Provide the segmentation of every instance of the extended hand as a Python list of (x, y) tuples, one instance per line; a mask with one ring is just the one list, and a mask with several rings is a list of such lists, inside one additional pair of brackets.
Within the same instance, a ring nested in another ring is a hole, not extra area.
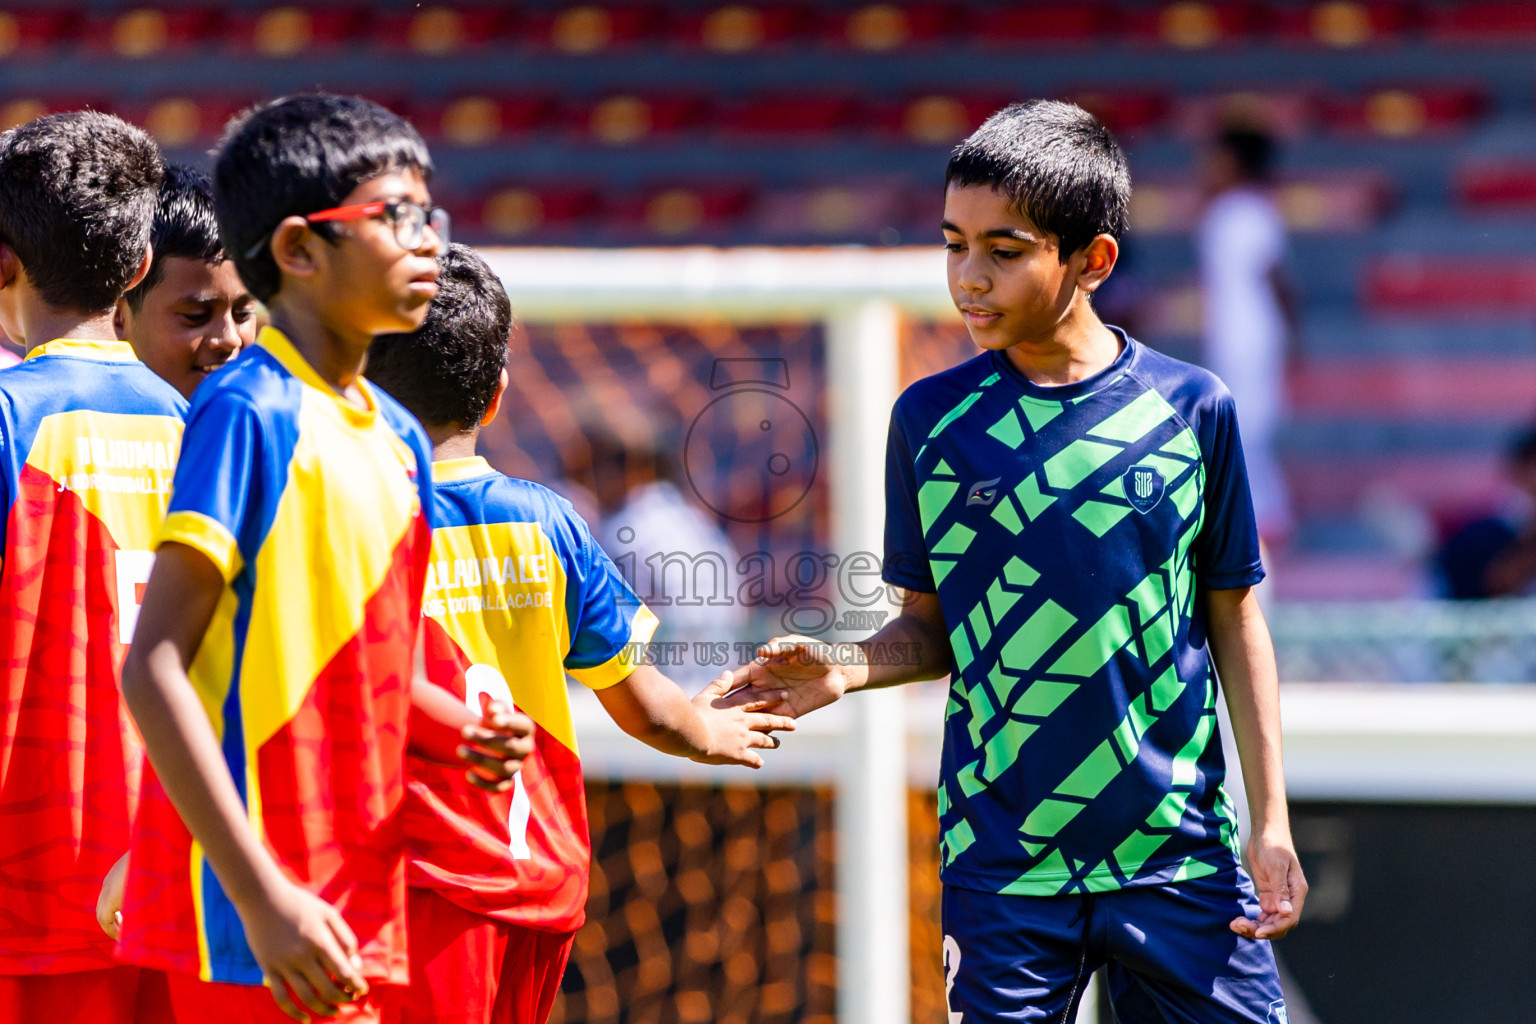
[(1260, 835), (1256, 835), (1248, 846), (1249, 866), (1258, 894), (1261, 912), (1257, 919), (1235, 918), (1230, 925), (1232, 932), (1254, 939), (1272, 939), (1284, 936), (1298, 924), (1308, 888), (1295, 851), (1289, 838), (1273, 842)]
[(482, 720), (479, 725), (465, 726), (460, 734), (464, 743), (457, 748), (457, 755), (470, 766), (464, 775), (471, 784), (489, 792), (504, 792), (511, 787), (524, 759), (532, 754), (534, 724), (528, 717), (491, 698), (488, 694), (481, 693)]
[(99, 926), (114, 940), (118, 938), (122, 923), (121, 910), (124, 897), (125, 878), (128, 854), (124, 854), (113, 866), (103, 881), (96, 908), (96, 915)]
[(858, 648), (850, 644), (834, 646), (810, 637), (792, 635), (775, 638), (758, 647), (758, 659), (738, 672), (738, 678), (759, 692), (781, 691), (787, 694), (781, 703), (769, 706), (767, 710), (792, 717), (798, 717), (837, 701), (848, 689), (853, 671), (864, 666), (861, 658), (855, 664), (846, 664), (839, 654), (856, 652)]
[(361, 973), (362, 963), (354, 933), (334, 907), (300, 887), (286, 881), (274, 892), (265, 894), (253, 904), (240, 910), (249, 944), (273, 998), (286, 1015), (298, 1021), (334, 1017), (339, 1006), (364, 998), (369, 988)]
[(764, 709), (784, 701), (789, 694), (782, 690), (759, 692), (745, 688), (731, 693), (736, 684), (732, 672), (726, 671), (691, 700), (708, 728), (709, 741), (704, 753), (694, 756), (693, 760), (713, 764), (735, 764), (758, 768), (764, 763), (758, 749), (773, 749), (779, 747), (779, 739), (770, 734), (775, 731), (794, 731), (795, 724), (791, 717), (764, 713)]

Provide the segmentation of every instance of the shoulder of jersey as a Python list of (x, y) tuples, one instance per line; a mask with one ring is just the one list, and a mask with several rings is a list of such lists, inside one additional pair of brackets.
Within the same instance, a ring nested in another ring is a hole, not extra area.
[(994, 373), (989, 352), (984, 352), (956, 366), (921, 379), (908, 386), (899, 397), (896, 404), (897, 411), (904, 415), (922, 417), (924, 410), (932, 408), (936, 417), (946, 413)]
[(1138, 342), (1136, 357), (1128, 371), (1148, 386), (1156, 390), (1177, 406), (1183, 405), (1194, 406), (1217, 400), (1229, 394), (1225, 384), (1211, 371), (1160, 352)]
[(192, 411), (235, 395), (247, 396), (256, 407), (266, 408), (276, 406), (279, 398), (297, 383), (276, 358), (259, 345), (252, 345), (196, 388), (192, 402)]
[(533, 481), (496, 472), (492, 475), (439, 485), (440, 492), (456, 486), (467, 486), (479, 488), (478, 505), (485, 522), (538, 522), (551, 534), (569, 535), (580, 517), (570, 502), (546, 486)]
[(176, 389), (141, 362), (123, 361), (60, 360), (42, 356), (7, 367), (0, 374), (0, 390), (20, 414), (32, 408), (43, 414), (80, 408), (82, 402), (100, 412), (127, 412), (135, 414), (168, 415), (184, 420), (189, 408), (188, 402)]

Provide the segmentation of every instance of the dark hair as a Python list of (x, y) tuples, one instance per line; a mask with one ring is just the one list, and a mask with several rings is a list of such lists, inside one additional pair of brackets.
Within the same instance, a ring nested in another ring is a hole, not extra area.
[(1124, 237), (1131, 189), (1127, 160), (1111, 133), (1088, 112), (1071, 103), (1036, 100), (1009, 106), (989, 117), (976, 131), (953, 150), (946, 169), (945, 187), (988, 186), (1005, 197), (1036, 226), (1057, 237), (1062, 264), (1099, 234)]
[(30, 281), (49, 306), (91, 313), (111, 309), (127, 288), (144, 257), (164, 165), (158, 148), (146, 132), (112, 115), (86, 110), (44, 116), (0, 135), (0, 240), (14, 249)]
[(478, 425), (492, 403), (506, 362), (507, 344), (513, 321), (511, 304), (498, 277), (479, 255), (463, 244), (452, 244), (439, 258), (439, 290), (421, 327), (412, 333), (380, 335), (370, 344), (365, 375), (406, 407), (425, 424), (437, 427), (456, 424), (465, 429)]
[(150, 238), (153, 254), (152, 264), (144, 279), (123, 296), (135, 314), (141, 310), (146, 294), (164, 278), (164, 259), (173, 257), (192, 259), (216, 265), (228, 258), (220, 241), (213, 205), (211, 182), (205, 173), (188, 165), (168, 164), (159, 192)]
[(1232, 156), (1243, 179), (1250, 181), (1266, 181), (1270, 177), (1276, 157), (1276, 146), (1271, 136), (1264, 132), (1250, 127), (1227, 127), (1217, 136), (1217, 145)]
[[(257, 299), (266, 302), (278, 292), (282, 279), (265, 240), (285, 217), (312, 213), (339, 205), (358, 185), (388, 173), (413, 169), (430, 179), (433, 166), (423, 139), (406, 120), (363, 98), (317, 94), (289, 96), (251, 109), (232, 120), (218, 149), (214, 175), (214, 200), (220, 234), (243, 281)], [(325, 238), (334, 238), (329, 225), (317, 224), (314, 229)]]

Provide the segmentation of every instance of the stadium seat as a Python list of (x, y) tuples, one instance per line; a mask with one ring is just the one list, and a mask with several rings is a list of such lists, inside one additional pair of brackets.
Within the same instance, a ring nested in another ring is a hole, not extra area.
[(942, 94), (918, 95), (904, 101), (876, 105), (869, 112), (868, 123), (877, 135), (900, 138), (923, 145), (951, 146), (975, 129), (987, 117), (1010, 101), (1006, 94), (959, 96)]
[[(1334, 172), (1312, 177), (1282, 181), (1275, 189), (1275, 198), (1289, 230), (1299, 233), (1348, 233), (1365, 231), (1379, 222), (1392, 200), (1391, 180), (1378, 172)], [(1164, 181), (1155, 180), (1140, 182), (1132, 194), (1131, 225), (1137, 234), (1187, 233), (1195, 228), (1206, 196), (1200, 183), (1188, 180)]]
[(524, 36), (538, 44), (566, 54), (577, 55), (597, 53), (612, 47), (636, 44), (652, 37), (665, 22), (661, 10), (653, 6), (643, 5), (578, 4), (530, 15), (525, 24)]
[(76, 95), (30, 96), (13, 94), (0, 100), (0, 132), (48, 114), (84, 109), (111, 110), (113, 105), (104, 97)]
[(1430, 38), (1436, 42), (1529, 45), (1536, 36), (1536, 5), (1518, 0), (1493, 0), (1493, 2), (1465, 2), (1431, 6), (1428, 10), (1427, 29)]
[(390, 10), (379, 14), (373, 36), (374, 41), (388, 49), (408, 51), (428, 56), (447, 56), (478, 47), (506, 43), (515, 33), (520, 23), (516, 9), (486, 6), (435, 5), (403, 11)]
[(1350, 0), (1331, 0), (1307, 6), (1279, 6), (1272, 11), (1273, 29), (1279, 38), (1292, 42), (1306, 42), (1334, 48), (1345, 48), (1401, 42), (1422, 23), (1421, 12), (1416, 5), (1400, 2), (1354, 2)]
[(634, 193), (614, 196), (607, 207), (619, 232), (623, 235), (658, 241), (685, 241), (714, 240), (727, 236), (730, 229), (740, 226), (753, 206), (755, 195), (751, 186), (709, 183), (656, 186)]
[(908, 4), (873, 3), (850, 10), (844, 16), (832, 19), (836, 27), (835, 40), (859, 50), (881, 52), (934, 42), (944, 38), (959, 27), (961, 20), (960, 8), (951, 3), (924, 3)]
[(779, 46), (804, 38), (814, 30), (817, 20), (812, 10), (801, 4), (729, 4), (694, 12), (679, 12), (673, 23), (672, 38), (686, 45), (720, 53), (744, 53), (763, 46)]
[(230, 119), (253, 102), (257, 97), (241, 98), (228, 97), (214, 98), (203, 96), (179, 94), (163, 96), (148, 101), (116, 105), (115, 112), (126, 119), (143, 126), (163, 146), (174, 149), (207, 144), (217, 139)]
[(410, 119), (426, 137), (456, 146), (475, 147), (490, 145), (504, 138), (519, 135), (545, 127), (553, 120), (558, 109), (554, 100), (546, 96), (464, 95), (439, 103), (418, 103), (411, 106), (409, 112)]
[(1119, 17), (1107, 3), (1074, 3), (1005, 4), (994, 7), (973, 8), (965, 20), (972, 26), (971, 32), (974, 42), (984, 45), (1090, 43), (1111, 32)]
[(1134, 7), (1120, 10), (1115, 17), (1116, 27), (1129, 39), (1142, 43), (1194, 50), (1233, 42), (1267, 27), (1265, 10), (1257, 4), (1241, 1), (1203, 2), (1199, 0), (1176, 0), (1161, 6)]
[(1302, 363), (1289, 374), (1287, 393), (1291, 411), (1298, 416), (1458, 419), (1496, 419), (1519, 422), (1536, 410), (1536, 360), (1492, 357), (1468, 358), (1459, 354), (1442, 357), (1364, 357), (1312, 359)]
[(332, 51), (356, 40), (367, 23), (367, 8), (348, 6), (324, 7), (296, 6), (274, 7), (255, 12), (238, 14), (231, 17), (228, 36), (237, 48), (249, 49), (259, 56), (274, 58), (293, 57), (311, 51)]
[(1171, 107), (1168, 96), (1158, 91), (1132, 91), (1114, 92), (1098, 90), (1069, 90), (1065, 91), (1065, 97), (1086, 109), (1118, 135), (1132, 136), (1161, 124), (1168, 117)]
[(0, 57), (44, 51), (75, 41), (83, 31), (85, 23), (79, 12), (68, 9), (12, 9), (0, 11)]
[(672, 135), (700, 126), (708, 116), (710, 106), (701, 97), (621, 94), (602, 98), (594, 102), (573, 107), (564, 121), (597, 141), (612, 145), (634, 144), (656, 136)]
[(141, 7), (101, 14), (91, 19), (86, 30), (86, 40), (92, 50), (129, 59), (143, 59), (168, 51), (183, 51), (221, 39), (226, 22), (224, 12), (217, 8), (179, 7)]
[(770, 137), (826, 137), (854, 123), (859, 104), (847, 96), (819, 94), (761, 96), (722, 105), (715, 121), (717, 127), (730, 135), (751, 139)]
[(1362, 283), (1362, 297), (1369, 311), (1384, 314), (1426, 313), (1460, 311), (1479, 316), (1536, 309), (1536, 259), (1527, 254), (1511, 254), (1508, 258), (1436, 259), (1420, 256), (1396, 256), (1383, 258), (1367, 268)]
[(1536, 161), (1478, 161), (1464, 166), (1456, 172), (1453, 182), (1453, 189), (1458, 200), (1463, 206), (1473, 210), (1502, 211), (1536, 211)]
[(596, 214), (601, 207), (598, 189), (588, 186), (549, 186), (507, 185), (493, 189), (476, 202), (465, 204), (466, 227), (479, 229), (489, 238), (500, 241), (516, 240), (526, 242), (565, 240), (561, 232), (581, 224)]
[(1317, 104), (1314, 96), (1306, 90), (1264, 90), (1182, 96), (1171, 101), (1171, 120), (1174, 130), (1183, 138), (1198, 142), (1210, 139), (1222, 127), (1232, 124), (1260, 125), (1280, 139), (1296, 139), (1311, 131), (1317, 118)]
[(1468, 128), (1481, 117), (1487, 106), (1486, 96), (1480, 89), (1469, 87), (1390, 87), (1356, 95), (1335, 95), (1322, 97), (1319, 102), (1322, 118), (1335, 130), (1344, 134), (1370, 134), (1388, 138), (1406, 138), (1428, 133), (1451, 131)]
[(910, 206), (906, 187), (898, 182), (867, 182), (854, 185), (841, 184), (779, 190), (763, 194), (757, 202), (756, 230), (766, 241), (823, 242), (885, 237), (891, 244), (900, 241), (904, 230), (910, 232)]

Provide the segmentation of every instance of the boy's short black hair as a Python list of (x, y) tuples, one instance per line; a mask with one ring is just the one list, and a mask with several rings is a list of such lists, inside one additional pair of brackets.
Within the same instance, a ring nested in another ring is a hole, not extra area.
[(220, 240), (213, 205), (211, 181), (205, 173), (188, 165), (168, 164), (159, 191), (150, 238), (153, 255), (151, 267), (143, 280), (123, 296), (134, 313), (140, 312), (146, 294), (161, 281), (164, 275), (164, 259), (173, 257), (197, 260), (214, 265), (224, 262), (227, 256)]
[[(280, 274), (265, 240), (284, 218), (336, 207), (361, 183), (388, 173), (413, 169), (430, 179), (433, 168), (425, 143), (411, 124), (382, 107), (361, 98), (314, 93), (286, 97), (248, 110), (231, 121), (217, 154), (214, 176), (214, 199), (220, 233), (244, 283), (258, 300), (267, 301), (280, 290)], [(330, 239), (331, 226), (321, 223), (314, 230)]]
[(435, 428), (455, 424), (465, 429), (478, 425), (493, 401), (506, 361), (508, 340), (513, 321), (511, 303), (495, 272), (469, 247), (455, 242), (439, 258), (439, 290), (420, 329), (410, 333), (377, 336), (369, 350), (365, 375), (406, 407), (424, 423)]
[(86, 110), (44, 116), (0, 135), (0, 240), (15, 250), (27, 276), (45, 303), (56, 308), (96, 314), (113, 308), (142, 262), (149, 240), (157, 190), (163, 177), (163, 161), (157, 145), (146, 132), (112, 115)]
[(1009, 106), (989, 117), (975, 132), (952, 151), (946, 170), (945, 187), (988, 186), (1006, 198), (1037, 227), (1057, 237), (1062, 264), (1100, 233), (1122, 238), (1126, 231), (1131, 188), (1127, 160), (1111, 133), (1092, 115), (1072, 103), (1036, 100)]
[(1217, 145), (1232, 156), (1243, 180), (1266, 182), (1271, 176), (1276, 156), (1276, 148), (1273, 138), (1266, 132), (1251, 127), (1231, 126), (1220, 132), (1217, 138)]

